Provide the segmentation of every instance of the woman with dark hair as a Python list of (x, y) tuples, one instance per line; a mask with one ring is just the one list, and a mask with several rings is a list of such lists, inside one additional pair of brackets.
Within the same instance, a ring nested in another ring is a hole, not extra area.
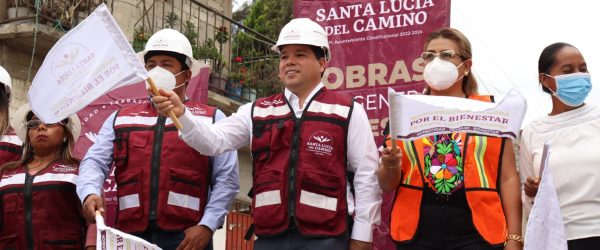
[[(397, 141), (397, 150), (392, 150), (391, 141), (388, 137), (377, 172), (379, 183), (383, 191), (395, 191), (390, 223), (390, 235), (397, 244), (397, 249), (460, 249), (464, 250), (477, 249), (522, 249), (520, 185), (515, 163), (513, 147), (510, 139), (488, 136), (473, 133), (457, 132), (456, 133), (428, 136), (411, 141)], [(429, 34), (421, 60), (425, 62), (424, 77), (427, 84), (425, 94), (435, 96), (447, 96), (471, 99), (486, 102), (493, 102), (492, 96), (478, 95), (476, 82), (471, 71), (472, 61), (471, 45), (468, 40), (460, 31), (450, 28), (444, 28)]]
[(560, 204), (569, 250), (577, 250), (598, 249), (600, 245), (600, 189), (598, 185), (600, 181), (599, 167), (600, 157), (597, 151), (600, 144), (600, 107), (584, 103), (592, 87), (591, 80), (585, 59), (579, 50), (572, 45), (565, 43), (555, 43), (545, 47), (538, 60), (538, 78), (543, 90), (551, 96), (552, 110), (548, 115), (533, 121), (522, 131), (519, 156), (520, 173), (523, 184), (523, 192), (522, 197), (525, 214), (529, 215), (540, 181), (539, 169), (544, 143), (549, 142), (551, 150), (548, 166), (552, 169), (553, 180)]
[(82, 208), (75, 190), (79, 161), (72, 156), (72, 150), (76, 139), (79, 135), (81, 127), (79, 120), (75, 114), (60, 122), (45, 125), (30, 109), (26, 103), (16, 112), (13, 124), (18, 136), (25, 142), (23, 155), (20, 160), (5, 164), (0, 169), (0, 215), (0, 249), (84, 249), (85, 224), (82, 214)]
[(0, 166), (7, 162), (19, 160), (22, 150), (22, 142), (15, 134), (9, 123), (9, 105), (12, 83), (12, 79), (6, 70), (0, 66)]

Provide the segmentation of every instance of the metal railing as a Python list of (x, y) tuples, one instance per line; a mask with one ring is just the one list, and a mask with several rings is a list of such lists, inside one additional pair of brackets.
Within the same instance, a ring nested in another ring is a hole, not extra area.
[(144, 13), (135, 23), (135, 31), (133, 45), (134, 49), (141, 50), (150, 34), (162, 28), (172, 28), (178, 30), (188, 37), (193, 46), (195, 57), (199, 59), (205, 59), (207, 63), (211, 65), (211, 75), (209, 81), (209, 89), (242, 103), (252, 101), (256, 98), (274, 93), (276, 85), (271, 81), (265, 79), (275, 78), (277, 55), (268, 49), (275, 43), (275, 41), (231, 18), (210, 6), (197, 0), (148, 0), (140, 2)]
[(63, 31), (68, 31), (79, 23), (84, 19), (100, 4), (105, 2), (112, 11), (112, 4), (107, 3), (114, 1), (100, 0), (4, 0), (6, 8), (5, 13), (0, 14), (0, 24), (5, 23), (21, 21), (35, 21), (37, 15), (39, 24), (49, 25)]

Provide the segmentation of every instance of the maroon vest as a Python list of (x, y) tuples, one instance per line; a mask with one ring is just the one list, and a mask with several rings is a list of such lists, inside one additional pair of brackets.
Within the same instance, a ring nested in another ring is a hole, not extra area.
[(11, 127), (6, 134), (0, 138), (0, 166), (4, 165), (4, 164), (12, 161), (16, 161), (20, 159), (22, 152), (22, 142), (15, 133)]
[(284, 95), (278, 94), (255, 101), (252, 109), (253, 131), (252, 143), (253, 169), (253, 217), (257, 236), (277, 235), (287, 229), (292, 220), (302, 234), (314, 236), (334, 236), (343, 234), (346, 230), (348, 213), (346, 195), (347, 133), (353, 101), (351, 97), (330, 91), (323, 88), (308, 103), (301, 118), (297, 119)]
[(28, 175), (26, 166), (12, 170), (2, 171), (0, 184), (1, 210), (2, 217), (0, 221), (0, 249), (83, 249), (85, 236), (84, 231), (85, 223), (82, 216), (82, 207), (75, 190), (78, 171), (78, 165), (67, 165), (56, 162), (39, 171), (36, 175)]
[[(115, 118), (114, 126), (115, 136), (114, 145), (115, 177), (117, 184), (117, 193), (119, 204), (116, 228), (129, 233), (137, 233), (145, 231), (148, 227), (150, 221), (156, 224), (160, 229), (168, 231), (181, 231), (198, 223), (202, 217), (208, 200), (208, 191), (211, 179), (209, 157), (200, 154), (179, 138), (177, 129), (170, 119), (159, 115), (151, 103), (124, 107), (119, 110)], [(214, 123), (215, 108), (188, 101), (184, 104), (192, 114), (200, 119), (205, 119), (207, 123)]]

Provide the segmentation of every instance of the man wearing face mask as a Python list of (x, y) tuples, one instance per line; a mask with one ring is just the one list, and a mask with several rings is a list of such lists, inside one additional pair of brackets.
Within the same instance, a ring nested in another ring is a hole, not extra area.
[[(93, 221), (96, 210), (103, 211), (103, 203), (100, 194), (102, 185), (112, 164), (115, 163), (115, 176), (118, 189), (117, 193), (119, 204), (117, 214), (116, 229), (136, 235), (164, 249), (212, 249), (211, 239), (215, 230), (222, 225), (230, 203), (239, 190), (239, 181), (236, 151), (225, 153), (211, 157), (200, 154), (179, 139), (177, 129), (169, 118), (158, 114), (152, 102), (120, 108), (106, 120), (100, 131), (96, 142), (89, 150), (81, 164), (77, 188), (77, 192), (84, 206), (84, 214), (88, 220)], [(193, 58), (191, 45), (185, 36), (173, 29), (164, 29), (157, 32), (149, 39), (144, 51), (138, 54), (144, 61), (150, 76), (159, 88), (174, 91), (183, 101), (192, 116), (208, 124), (225, 117), (223, 113), (213, 107), (200, 104), (187, 99), (185, 95), (185, 87), (188, 81), (200, 71), (201, 63)]]

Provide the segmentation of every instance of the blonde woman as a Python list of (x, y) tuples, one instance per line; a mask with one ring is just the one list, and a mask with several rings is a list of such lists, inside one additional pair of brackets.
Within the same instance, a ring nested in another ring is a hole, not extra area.
[[(391, 145), (389, 140), (384, 150), (377, 173), (380, 185), (383, 191), (395, 191), (395, 197), (391, 214), (390, 235), (397, 244), (397, 249), (459, 249), (463, 250), (502, 249), (522, 249), (520, 188), (519, 177), (516, 170), (512, 142), (508, 139), (461, 132), (419, 138), (413, 141), (397, 141), (399, 151), (390, 150)], [(473, 63), (470, 43), (460, 31), (450, 28), (444, 28), (429, 34), (422, 57), (426, 65), (424, 69), (424, 78), (428, 85), (425, 94), (439, 96), (451, 96), (489, 102), (493, 102), (493, 96), (477, 95), (477, 83), (472, 75), (471, 68)]]
[(78, 174), (79, 161), (72, 156), (72, 149), (81, 127), (79, 119), (74, 115), (60, 122), (49, 124), (43, 123), (29, 108), (27, 103), (16, 112), (13, 124), (19, 137), (25, 142), (23, 155), (20, 160), (5, 164), (0, 169), (0, 201), (2, 205), (0, 209), (1, 218), (0, 225), (0, 249), (83, 249), (85, 236), (85, 223), (83, 218), (81, 205), (75, 191), (75, 184)]

